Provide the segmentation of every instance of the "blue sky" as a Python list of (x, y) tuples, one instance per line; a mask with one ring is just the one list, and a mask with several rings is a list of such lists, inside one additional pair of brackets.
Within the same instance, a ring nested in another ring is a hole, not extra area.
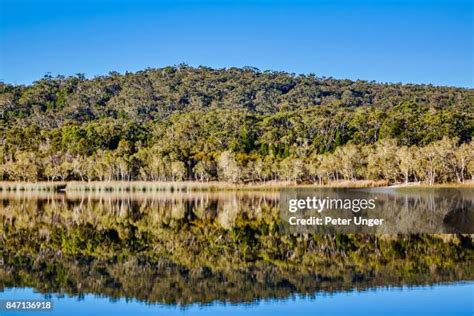
[(263, 70), (281, 70), (294, 73), (314, 73), (319, 76), (371, 80), (383, 82), (424, 83), (454, 86), (473, 87), (474, 66), (473, 61), (473, 5), (471, 0), (349, 0), (335, 1), (271, 0), (218, 1), (166, 0), (162, 1), (140, 0), (0, 0), (0, 80), (9, 83), (28, 84), (48, 73), (68, 75), (83, 73), (88, 77), (106, 74), (110, 71), (135, 71), (150, 67), (159, 67), (184, 63), (194, 66), (204, 65), (218, 68), (234, 66), (253, 66)]

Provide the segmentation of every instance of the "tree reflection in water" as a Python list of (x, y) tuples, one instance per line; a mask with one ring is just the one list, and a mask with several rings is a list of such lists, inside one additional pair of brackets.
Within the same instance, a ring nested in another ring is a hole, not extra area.
[[(321, 291), (327, 292), (380, 286), (431, 284), (441, 282), (474, 279), (472, 268), (473, 252), (472, 235), (430, 235), (302, 234), (284, 234), (279, 229), (279, 193), (269, 192), (162, 193), (158, 195), (148, 194), (100, 193), (35, 194), (21, 193), (0, 193), (0, 216), (2, 220), (0, 247), (3, 263), (0, 269), (0, 288), (32, 287), (43, 293), (66, 293), (80, 296), (90, 292), (113, 298), (125, 297), (147, 302), (187, 305), (193, 303), (206, 304), (215, 301), (236, 302), (250, 302), (262, 299), (285, 298), (293, 294), (312, 295)], [(416, 205), (424, 208), (431, 198), (420, 198)]]

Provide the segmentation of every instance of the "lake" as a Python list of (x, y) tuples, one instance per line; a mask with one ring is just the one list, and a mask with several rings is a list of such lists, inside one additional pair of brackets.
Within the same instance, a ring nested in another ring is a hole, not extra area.
[[(281, 194), (276, 191), (198, 192), (167, 192), (132, 192), (68, 192), (64, 193), (0, 192), (1, 237), (0, 299), (29, 299), (52, 298), (55, 306), (51, 315), (96, 314), (204, 314), (208, 315), (225, 313), (231, 315), (249, 314), (264, 315), (321, 313), (326, 314), (346, 314), (349, 307), (352, 315), (382, 312), (386, 315), (413, 314), (472, 315), (474, 249), (471, 236), (466, 234), (388, 233), (380, 230), (373, 233), (353, 234), (305, 232), (288, 233), (281, 229)], [(473, 189), (415, 189), (378, 190), (363, 193), (377, 196), (384, 211), (403, 216), (417, 212), (429, 217), (429, 225), (416, 228), (423, 232), (435, 227), (443, 233), (457, 233), (472, 229)], [(328, 189), (318, 189), (318, 195), (347, 194)], [(401, 224), (406, 230), (417, 223), (413, 218)]]
[[(52, 296), (54, 307), (52, 312), (43, 312), (39, 315), (105, 315), (109, 314), (118, 315), (260, 315), (347, 315), (349, 311), (353, 316), (372, 314), (395, 315), (461, 315), (471, 316), (473, 311), (474, 282), (417, 287), (378, 288), (365, 291), (338, 292), (330, 295), (324, 294), (317, 294), (311, 298), (296, 296), (280, 300), (264, 300), (246, 304), (226, 304), (219, 302), (206, 305), (193, 304), (184, 308), (175, 305), (153, 304), (145, 304), (139, 301), (122, 299), (112, 300), (106, 297), (86, 295), (80, 297), (70, 296)], [(31, 289), (9, 289), (0, 294), (0, 299), (44, 299), (44, 296), (35, 292)], [(22, 315), (16, 312), (11, 315)], [(27, 316), (32, 312), (25, 312)]]

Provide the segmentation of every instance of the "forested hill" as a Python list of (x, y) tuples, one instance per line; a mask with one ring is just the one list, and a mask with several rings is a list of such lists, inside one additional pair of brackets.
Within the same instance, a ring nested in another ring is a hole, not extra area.
[[(382, 84), (363, 81), (338, 80), (277, 72), (261, 72), (252, 68), (213, 69), (203, 67), (195, 68), (182, 65), (124, 74), (111, 73), (107, 76), (86, 79), (80, 75), (72, 77), (46, 77), (28, 86), (18, 86), (0, 83), (0, 110), (1, 138), (0, 149), (1, 177), (8, 180), (69, 179), (225, 179), (235, 181), (290, 178), (306, 182), (293, 167), (301, 163), (304, 175), (309, 161), (314, 162), (330, 155), (338, 148), (356, 148), (364, 158), (359, 161), (363, 169), (346, 174), (336, 170), (326, 174), (326, 178), (367, 178), (367, 155), (362, 151), (385, 140), (398, 148), (425, 147), (444, 138), (456, 147), (470, 142), (473, 132), (474, 90), (423, 85)], [(268, 161), (270, 170), (250, 176), (242, 169)], [(222, 159), (231, 161), (229, 166), (237, 169), (233, 176), (219, 176), (219, 163)], [(291, 176), (277, 175), (285, 160), (289, 166)], [(381, 170), (372, 178), (385, 178)], [(97, 166), (87, 166), (87, 160), (95, 161)], [(459, 179), (454, 172), (445, 179)], [(103, 170), (96, 170), (99, 162), (104, 162)], [(409, 177), (416, 180), (417, 174), (412, 170)], [(465, 165), (463, 176), (470, 176)], [(403, 178), (402, 172), (391, 179)], [(441, 175), (430, 180), (441, 181)]]
[(272, 114), (304, 109), (321, 108), (335, 113), (339, 111), (353, 112), (355, 108), (370, 106), (386, 111), (405, 103), (404, 106), (419, 105), (421, 111), (454, 110), (459, 114), (468, 113), (473, 106), (474, 96), (472, 89), (467, 89), (421, 85), (383, 84), (364, 81), (337, 80), (330, 78), (319, 78), (312, 75), (295, 75), (282, 72), (261, 72), (252, 68), (232, 68), (228, 69), (194, 68), (186, 66), (147, 70), (123, 75), (115, 73), (88, 80), (81, 75), (70, 77), (45, 77), (29, 86), (0, 85), (0, 106), (7, 123), (21, 124), (34, 123), (46, 128), (54, 128), (70, 122), (80, 123), (108, 117), (119, 119), (126, 119), (141, 123), (164, 118), (177, 111), (221, 109), (241, 109), (257, 114)]

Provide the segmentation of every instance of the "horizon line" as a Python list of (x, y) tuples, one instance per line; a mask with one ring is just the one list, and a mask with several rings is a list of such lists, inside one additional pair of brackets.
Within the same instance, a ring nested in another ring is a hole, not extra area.
[(0, 77), (0, 83), (17, 87), (28, 87), (33, 85), (37, 82), (47, 78), (56, 80), (59, 79), (78, 78), (82, 76), (85, 80), (94, 80), (103, 77), (110, 77), (112, 74), (117, 73), (122, 76), (129, 74), (135, 74), (147, 71), (160, 70), (171, 67), (178, 69), (184, 67), (195, 69), (205, 68), (220, 71), (227, 71), (231, 69), (247, 70), (251, 70), (257, 73), (281, 73), (293, 77), (314, 77), (320, 80), (326, 80), (330, 79), (340, 81), (344, 81), (346, 80), (354, 82), (362, 81), (371, 84), (388, 85), (419, 86), (439, 88), (450, 88), (470, 90), (474, 90), (474, 84), (469, 86), (460, 86), (436, 84), (434, 83), (403, 81), (378, 81), (374, 79), (346, 78), (335, 77), (328, 75), (324, 75), (320, 76), (313, 72), (303, 73), (298, 73), (281, 70), (261, 69), (257, 67), (248, 65), (244, 66), (233, 66), (217, 67), (202, 65), (195, 66), (184, 63), (180, 63), (172, 65), (155, 67), (150, 66), (139, 70), (124, 70), (126, 71), (111, 70), (104, 74), (89, 74), (78, 72), (69, 75), (57, 74), (52, 74), (51, 72), (47, 72), (40, 78), (27, 83), (9, 82)]

